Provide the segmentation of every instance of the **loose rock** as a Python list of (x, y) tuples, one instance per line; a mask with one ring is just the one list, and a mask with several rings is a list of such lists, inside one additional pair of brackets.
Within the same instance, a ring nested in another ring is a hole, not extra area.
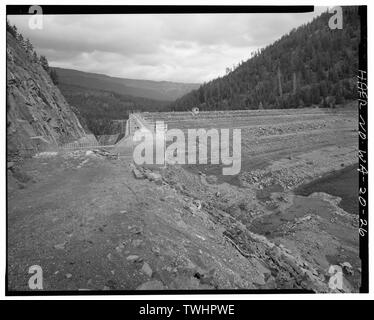
[(155, 181), (156, 183), (160, 183), (162, 182), (162, 178), (161, 174), (154, 172), (148, 172), (145, 174), (147, 179), (151, 181)]
[(143, 173), (139, 170), (137, 168), (133, 168), (133, 173), (136, 179), (144, 179), (145, 177)]
[(342, 262), (344, 263), (340, 263), (340, 265), (343, 269), (344, 272), (350, 275), (353, 275), (354, 273), (354, 271), (352, 265), (348, 262)]
[(131, 255), (127, 257), (126, 260), (130, 262), (140, 262), (141, 260), (141, 258), (137, 255)]
[(57, 243), (54, 247), (55, 249), (64, 250), (65, 249), (66, 241), (65, 242), (58, 244)]
[(141, 272), (148, 276), (148, 277), (152, 277), (153, 272), (151, 268), (148, 263), (145, 262), (142, 267), (141, 270)]

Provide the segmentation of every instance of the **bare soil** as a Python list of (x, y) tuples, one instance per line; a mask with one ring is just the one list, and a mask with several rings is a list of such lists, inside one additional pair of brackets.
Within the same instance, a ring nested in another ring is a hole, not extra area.
[[(294, 192), (299, 186), (356, 163), (357, 135), (357, 112), (350, 107), (339, 110), (298, 110), (295, 115), (292, 110), (280, 110), (251, 113), (229, 113), (231, 120), (221, 119), (219, 113), (202, 115), (197, 120), (185, 114), (145, 114), (144, 118), (151, 120), (160, 117), (169, 121), (170, 127), (184, 120), (186, 129), (192, 123), (196, 126), (207, 127), (215, 125), (242, 127), (243, 153), (242, 171), (238, 176), (227, 178), (219, 174), (218, 168), (172, 166), (137, 169), (140, 176), (135, 177), (132, 162), (131, 146), (123, 147), (119, 159), (86, 150), (38, 156), (18, 163), (8, 170), (8, 290), (28, 290), (28, 267), (39, 264), (43, 270), (44, 290), (78, 290), (219, 289), (300, 289), (331, 293), (328, 283), (330, 265), (348, 262), (352, 265), (352, 272), (345, 273), (345, 287), (338, 292), (357, 292), (360, 285), (360, 266), (356, 215), (348, 213), (339, 195), (345, 199), (345, 182), (339, 186), (343, 193), (330, 195), (327, 189), (304, 189), (306, 193)], [(149, 172), (160, 174), (161, 179), (150, 181)], [(21, 181), (14, 172), (20, 172), (28, 178)], [(213, 183), (209, 175), (217, 177)], [(331, 184), (340, 184), (338, 179)]]

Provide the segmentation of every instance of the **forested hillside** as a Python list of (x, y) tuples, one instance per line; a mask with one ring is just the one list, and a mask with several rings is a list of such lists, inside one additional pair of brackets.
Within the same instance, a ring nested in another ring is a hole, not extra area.
[(331, 106), (337, 103), (342, 103), (346, 99), (355, 99), (355, 78), (358, 67), (358, 48), (360, 40), (360, 27), (357, 7), (343, 7), (343, 29), (337, 29), (331, 30), (328, 25), (331, 13), (326, 12), (309, 23), (293, 30), (272, 44), (252, 54), (250, 59), (241, 63), (233, 70), (227, 70), (226, 76), (218, 78), (202, 85), (199, 89), (192, 91), (170, 105), (172, 110), (183, 110), (198, 107), (203, 110), (292, 108), (305, 107), (317, 104), (321, 106)]
[(60, 82), (58, 86), (59, 88), (70, 105), (74, 106), (74, 110), (83, 126), (96, 135), (110, 134), (119, 133), (115, 131), (111, 120), (127, 119), (130, 112), (153, 111), (163, 111), (168, 104), (168, 102), (124, 95), (109, 91), (89, 89), (81, 86), (64, 84)]
[(127, 119), (129, 112), (154, 111), (169, 111), (169, 103), (198, 87), (198, 84), (178, 83), (163, 81), (137, 80), (111, 77), (100, 74), (84, 72), (76, 70), (59, 68), (50, 68), (54, 73), (59, 88), (67, 100), (72, 106), (80, 121), (86, 130), (98, 135), (113, 134), (118, 133), (118, 128), (111, 120)]
[(89, 89), (94, 89), (114, 92), (119, 94), (145, 98), (154, 100), (167, 101), (173, 101), (194, 89), (198, 88), (200, 84), (186, 83), (181, 83), (166, 81), (141, 80), (112, 77), (102, 74), (86, 72), (71, 69), (57, 68), (53, 68), (57, 75), (60, 83), (80, 86)]

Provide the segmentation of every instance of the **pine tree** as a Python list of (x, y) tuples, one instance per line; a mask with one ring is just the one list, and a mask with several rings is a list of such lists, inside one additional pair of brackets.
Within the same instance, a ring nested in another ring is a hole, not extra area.
[(33, 55), (33, 62), (38, 62), (39, 60), (36, 52), (34, 50)]
[[(191, 103), (204, 104), (204, 108), (234, 109), (242, 107), (254, 109), (258, 107), (260, 102), (267, 108), (275, 107), (304, 106), (309, 106), (320, 103), (322, 97), (331, 96), (337, 97), (339, 91), (344, 99), (354, 99), (357, 94), (355, 89), (354, 82), (358, 65), (358, 47), (360, 39), (360, 18), (356, 7), (343, 7), (343, 13), (345, 18), (344, 27), (340, 32), (331, 32), (328, 26), (328, 21), (331, 16), (327, 11), (319, 17), (289, 33), (265, 48), (254, 52), (248, 60), (239, 64), (224, 76), (201, 85), (199, 89), (190, 93), (179, 99), (171, 105), (177, 110), (191, 109)], [(338, 91), (336, 84), (341, 83)]]
[(40, 58), (40, 63), (42, 67), (43, 67), (45, 71), (49, 72), (49, 66), (48, 61), (44, 55), (41, 55)]
[(17, 37), (17, 39), (21, 44), (22, 45), (24, 41), (24, 39), (21, 33), (19, 33)]
[(57, 73), (55, 69), (51, 68), (50, 71), (50, 76), (52, 80), (52, 81), (56, 86), (59, 83), (58, 78), (58, 77)]
[(25, 42), (25, 47), (26, 51), (30, 54), (32, 53), (34, 49), (32, 44), (30, 40), (27, 38)]
[(16, 39), (18, 34), (18, 33), (17, 29), (15, 25), (11, 25), (8, 19), (6, 21), (6, 28), (7, 32), (11, 33)]

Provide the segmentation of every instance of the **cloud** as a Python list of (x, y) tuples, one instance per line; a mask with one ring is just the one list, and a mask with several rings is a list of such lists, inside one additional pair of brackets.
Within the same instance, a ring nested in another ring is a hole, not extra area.
[(211, 14), (107, 15), (49, 15), (43, 17), (43, 30), (31, 30), (28, 26), (28, 16), (8, 16), (10, 22), (15, 24), (22, 33), (31, 40), (38, 53), (46, 55), (51, 65), (128, 78), (177, 81), (182, 82), (204, 82), (224, 74), (226, 68), (249, 58), (252, 51), (270, 44), (292, 29), (306, 23), (326, 9), (317, 7), (314, 13), (283, 14)]

